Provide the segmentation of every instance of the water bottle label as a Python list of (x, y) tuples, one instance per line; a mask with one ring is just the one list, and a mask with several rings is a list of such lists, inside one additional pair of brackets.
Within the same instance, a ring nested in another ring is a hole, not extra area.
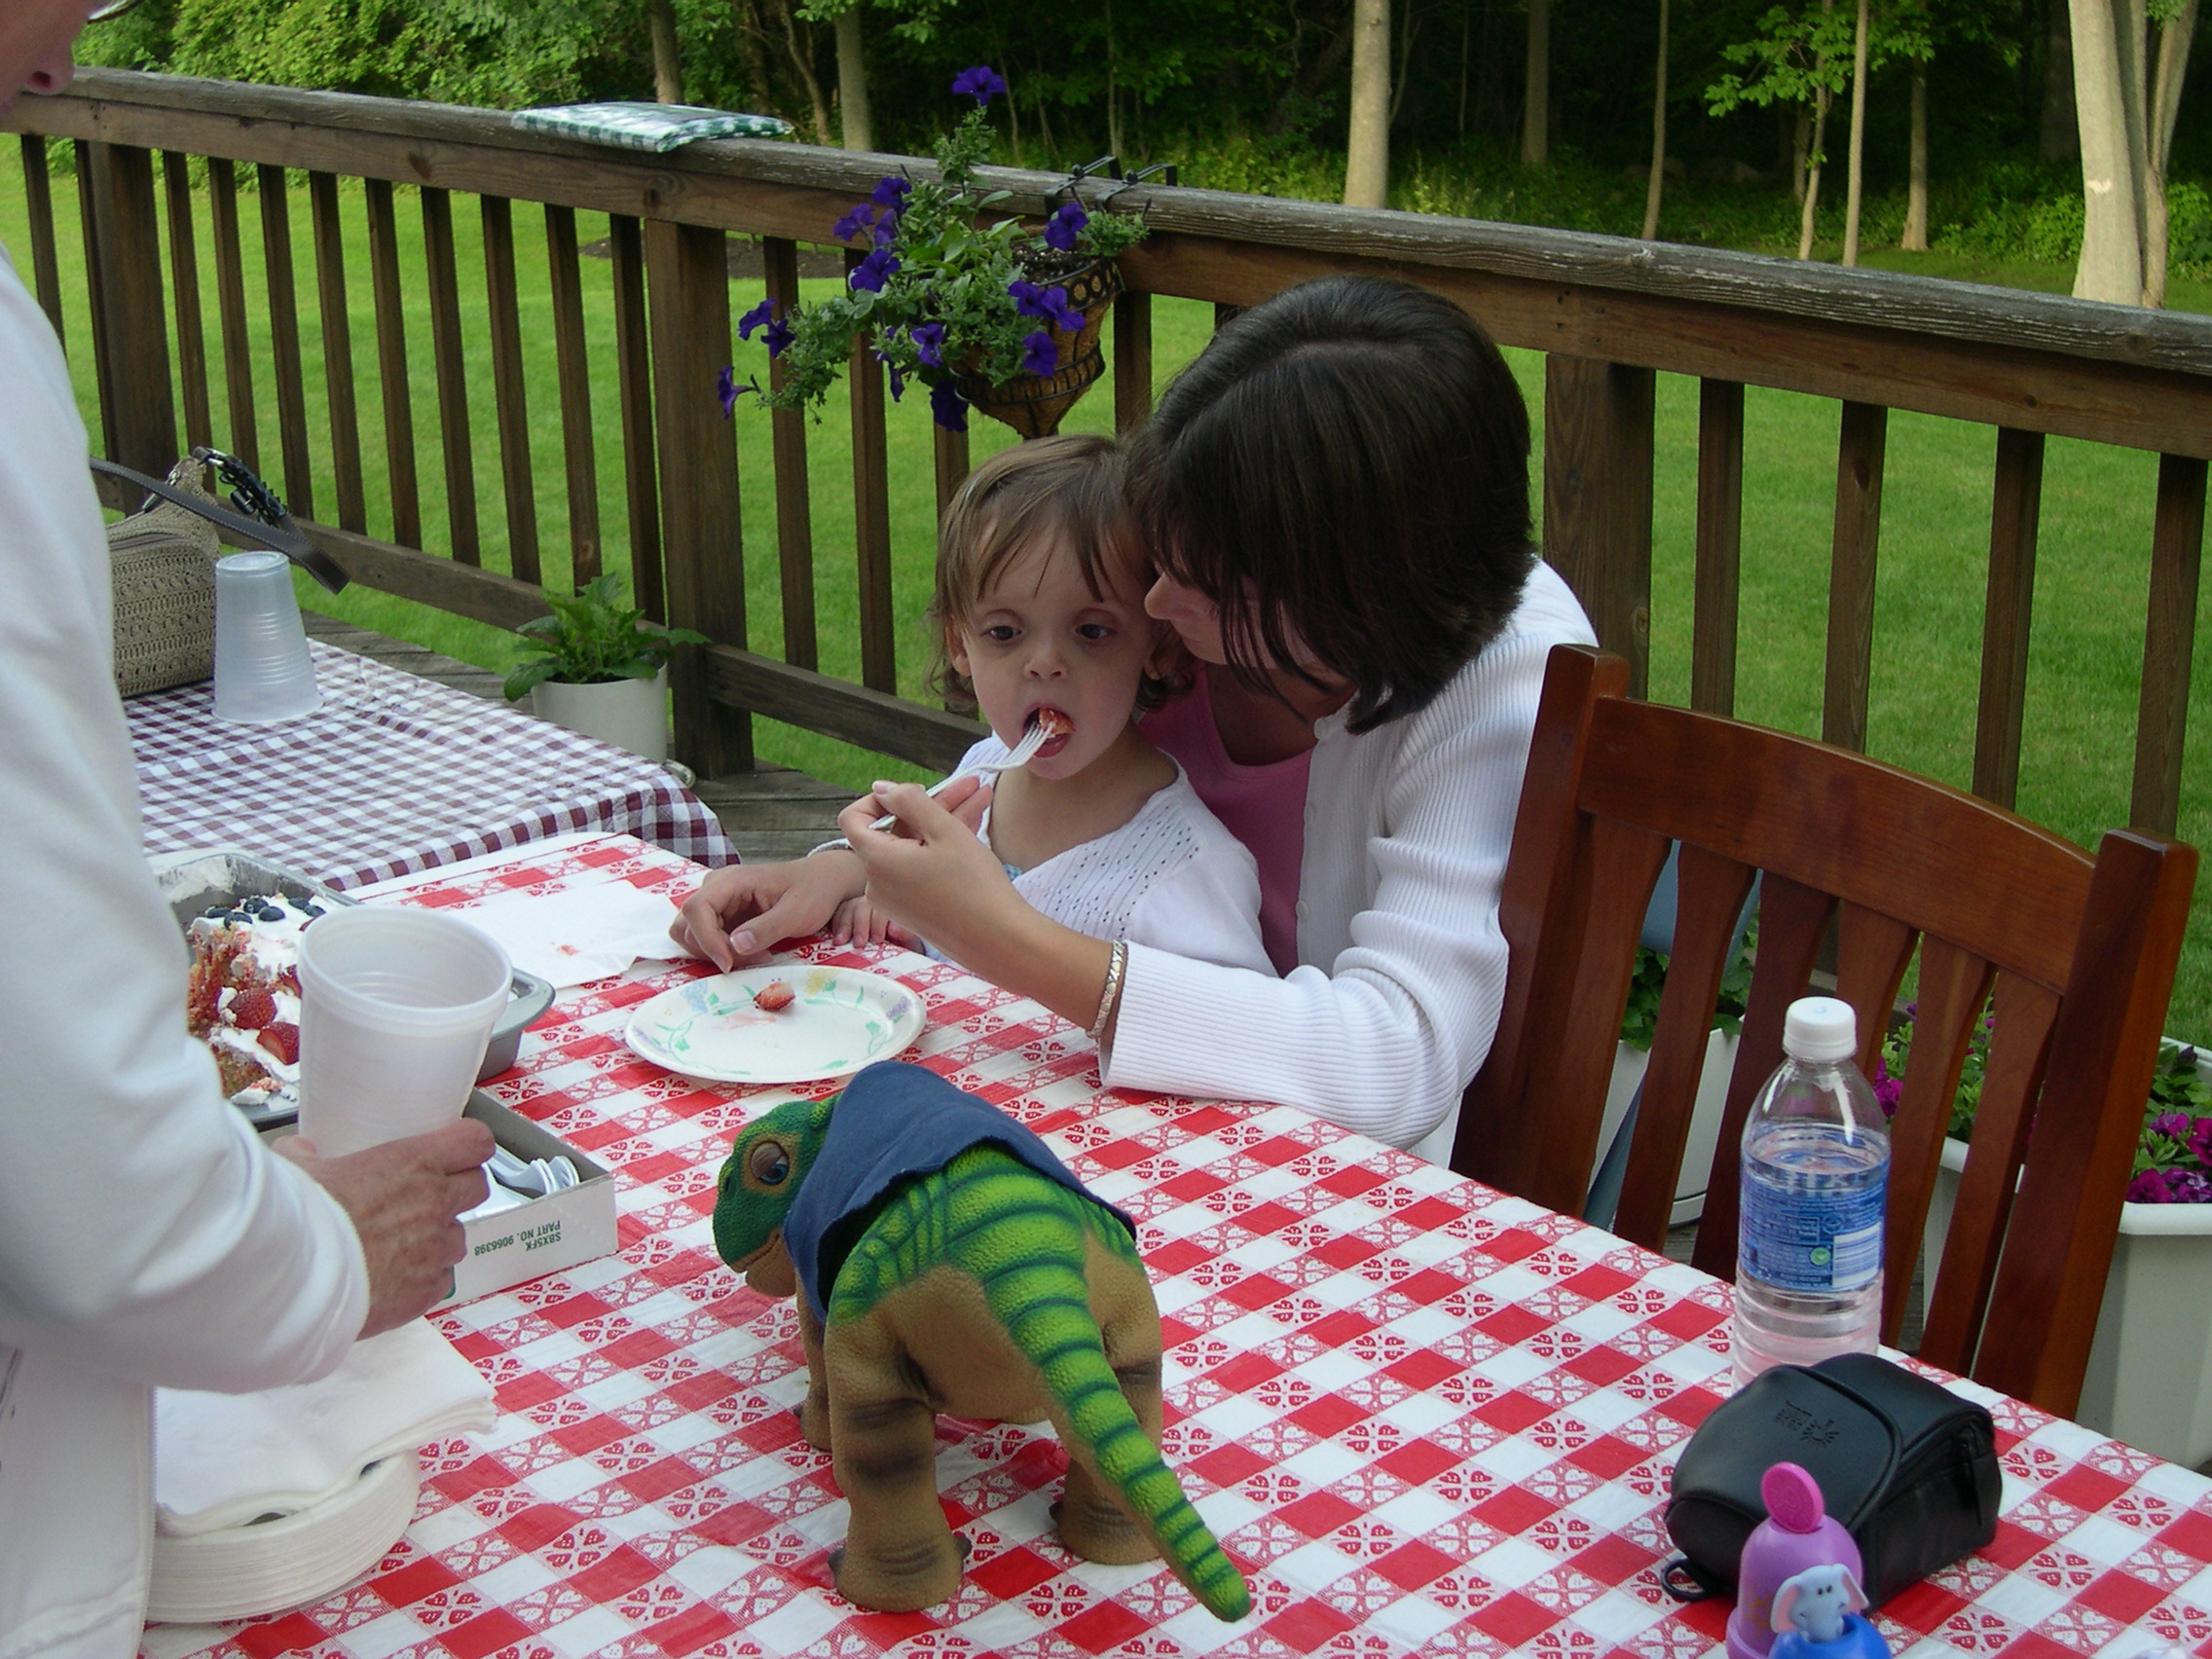
[(1742, 1188), (1739, 1271), (1766, 1284), (1789, 1291), (1840, 1292), (1860, 1289), (1875, 1280), (1881, 1273), (1887, 1181), (1879, 1179), (1862, 1184), (1815, 1187), (1797, 1180), (1774, 1184), (1749, 1169)]

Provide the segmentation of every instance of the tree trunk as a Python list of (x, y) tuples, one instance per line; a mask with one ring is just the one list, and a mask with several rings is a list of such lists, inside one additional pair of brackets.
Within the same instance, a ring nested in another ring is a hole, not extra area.
[(1667, 119), (1668, 59), (1670, 25), (1670, 0), (1660, 0), (1653, 116), (1653, 139), (1641, 238), (1646, 240), (1656, 239), (1663, 192), (1667, 140)]
[(1465, 137), (1468, 84), (1469, 50), (1473, 2), (1469, 0), (1462, 10), (1462, 34), (1459, 66), (1457, 116), (1457, 135), (1462, 141)]
[(1928, 144), (1927, 112), (1928, 63), (1915, 59), (1912, 69), (1911, 84), (1908, 206), (1900, 246), (1909, 251), (1928, 250)]
[(2072, 0), (2073, 54), (2085, 207), (2083, 242), (2074, 286), (2075, 296), (2133, 306), (2142, 303), (2145, 283), (2143, 234), (2148, 164), (2144, 103), (2147, 22), (2144, 0)]
[(1801, 260), (1810, 258), (1812, 253), (1823, 166), (1825, 129), (1833, 95), (1824, 87), (1817, 92), (1809, 145), (1800, 226), (1800, 239), (1797, 256)]
[(2169, 246), (2169, 226), (2165, 183), (2181, 92), (2197, 15), (2197, 0), (2186, 0), (2180, 11), (2160, 24), (2156, 73), (2152, 83), (2148, 133), (2149, 152), (2146, 178), (2143, 304), (2148, 307), (2164, 307)]
[(676, 20), (672, 0), (647, 0), (646, 15), (653, 62), (656, 101), (666, 104), (682, 104), (684, 100)]
[(1550, 0), (1528, 0), (1529, 11), (1521, 154), (1523, 165), (1535, 167), (1548, 166), (1550, 123), (1549, 91)]
[(855, 0), (835, 19), (839, 108), (844, 148), (850, 151), (871, 151), (875, 148), (862, 27), (861, 0)]
[(1852, 94), (1847, 179), (1847, 194), (1842, 263), (1846, 268), (1855, 268), (1858, 262), (1863, 185), (1863, 148), (1866, 85), (1868, 70), (1870, 21), (1870, 0), (1858, 0), (1854, 46)]
[(1417, 39), (1420, 19), (1412, 3), (1408, 0), (1398, 42), (1398, 61), (1389, 96), (1388, 123), (1393, 128), (1399, 123), (1407, 91), (1411, 83), (1410, 57)]
[(825, 146), (832, 144), (831, 126), (828, 101), (813, 61), (811, 37), (802, 37), (798, 21), (793, 17), (790, 0), (768, 0), (778, 14), (789, 55), (807, 94), (811, 108), (816, 143)]
[(1388, 179), (1389, 53), (1390, 0), (1354, 0), (1350, 108), (1347, 146), (1347, 163), (1344, 201), (1346, 206), (1385, 207)]
[(764, 112), (774, 112), (778, 105), (763, 45), (765, 32), (753, 0), (739, 0), (734, 7), (736, 44), (748, 88), (750, 107)]
[(1810, 110), (1799, 104), (1789, 125), (1790, 141), (1788, 162), (1793, 201), (1801, 206), (1805, 199), (1808, 165), (1811, 153), (1812, 119)]
[(2079, 152), (2079, 135), (2076, 117), (2074, 70), (2068, 0), (2048, 0), (2040, 154), (2046, 162), (2073, 159)]

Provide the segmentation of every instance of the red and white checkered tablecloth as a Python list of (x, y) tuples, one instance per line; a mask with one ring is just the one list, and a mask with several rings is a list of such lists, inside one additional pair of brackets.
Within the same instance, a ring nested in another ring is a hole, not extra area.
[[(1088, 1042), (1052, 1014), (945, 964), (820, 948), (810, 959), (873, 966), (916, 988), (931, 1014), (914, 1057), (1035, 1127), (1099, 1194), (1136, 1216), (1166, 1329), (1166, 1455), (1255, 1592), (1252, 1617), (1219, 1624), (1160, 1567), (1094, 1567), (1058, 1548), (1048, 1510), (1066, 1458), (1049, 1431), (940, 1419), (938, 1480), (950, 1516), (974, 1546), (959, 1597), (921, 1614), (866, 1614), (834, 1595), (825, 1559), (846, 1525), (828, 1458), (805, 1446), (792, 1415), (805, 1378), (793, 1308), (753, 1293), (716, 1259), (709, 1231), (715, 1174), (736, 1127), (793, 1091), (697, 1085), (636, 1059), (618, 1038), (631, 1007), (698, 968), (658, 966), (566, 994), (495, 1092), (616, 1169), (621, 1253), (457, 1309), (439, 1326), (498, 1385), (496, 1430), (431, 1447), (415, 1525), (371, 1576), (318, 1606), (228, 1629), (155, 1627), (150, 1655), (537, 1656), (1070, 1655), (1504, 1654), (1694, 1656), (1719, 1652), (1726, 1604), (1674, 1604), (1651, 1570), (1670, 1551), (1660, 1516), (1673, 1458), (1726, 1388), (1727, 1289), (1689, 1269), (1287, 1108), (1103, 1093)], [(2212, 1656), (2212, 1482), (1986, 1391), (1959, 1384), (1997, 1415), (2005, 1515), (1992, 1548), (1894, 1598), (1876, 1619), (1897, 1654), (2136, 1655), (2175, 1645)], [(414, 902), (461, 907), (494, 892), (620, 879), (681, 897), (698, 872), (635, 841), (612, 837), (414, 886)]]
[(663, 767), (528, 715), (318, 642), (310, 641), (324, 705), (304, 719), (264, 726), (218, 722), (208, 682), (138, 698), (126, 703), (137, 764), (146, 849), (151, 854), (228, 846), (260, 854), (341, 889), (428, 869), (577, 830), (627, 832), (702, 865), (731, 864), (737, 858), (713, 812)]

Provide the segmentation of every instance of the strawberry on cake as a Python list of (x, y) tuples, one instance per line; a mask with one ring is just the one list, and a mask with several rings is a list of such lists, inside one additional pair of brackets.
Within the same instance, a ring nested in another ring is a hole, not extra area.
[(299, 935), (325, 907), (312, 900), (305, 906), (277, 894), (212, 908), (193, 920), (186, 933), (192, 955), (187, 997), (188, 1030), (207, 1043), (215, 1057), (225, 1093), (240, 1106), (260, 1107), (290, 1098), (298, 1083), (300, 990), (297, 974)]

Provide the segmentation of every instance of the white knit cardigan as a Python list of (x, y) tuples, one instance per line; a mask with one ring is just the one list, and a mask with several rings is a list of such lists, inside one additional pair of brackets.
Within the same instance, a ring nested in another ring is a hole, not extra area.
[(1357, 736), (1346, 732), (1343, 713), (1318, 721), (1308, 785), (1298, 917), (1298, 966), (1281, 980), (1133, 945), (1105, 1080), (1111, 1087), (1287, 1103), (1440, 1162), (1449, 1158), (1460, 1095), (1488, 1053), (1501, 1007), (1508, 952), (1497, 924), (1497, 900), (1549, 649), (1560, 643), (1595, 644), (1588, 618), (1560, 575), (1539, 563), (1504, 631), (1422, 711)]

